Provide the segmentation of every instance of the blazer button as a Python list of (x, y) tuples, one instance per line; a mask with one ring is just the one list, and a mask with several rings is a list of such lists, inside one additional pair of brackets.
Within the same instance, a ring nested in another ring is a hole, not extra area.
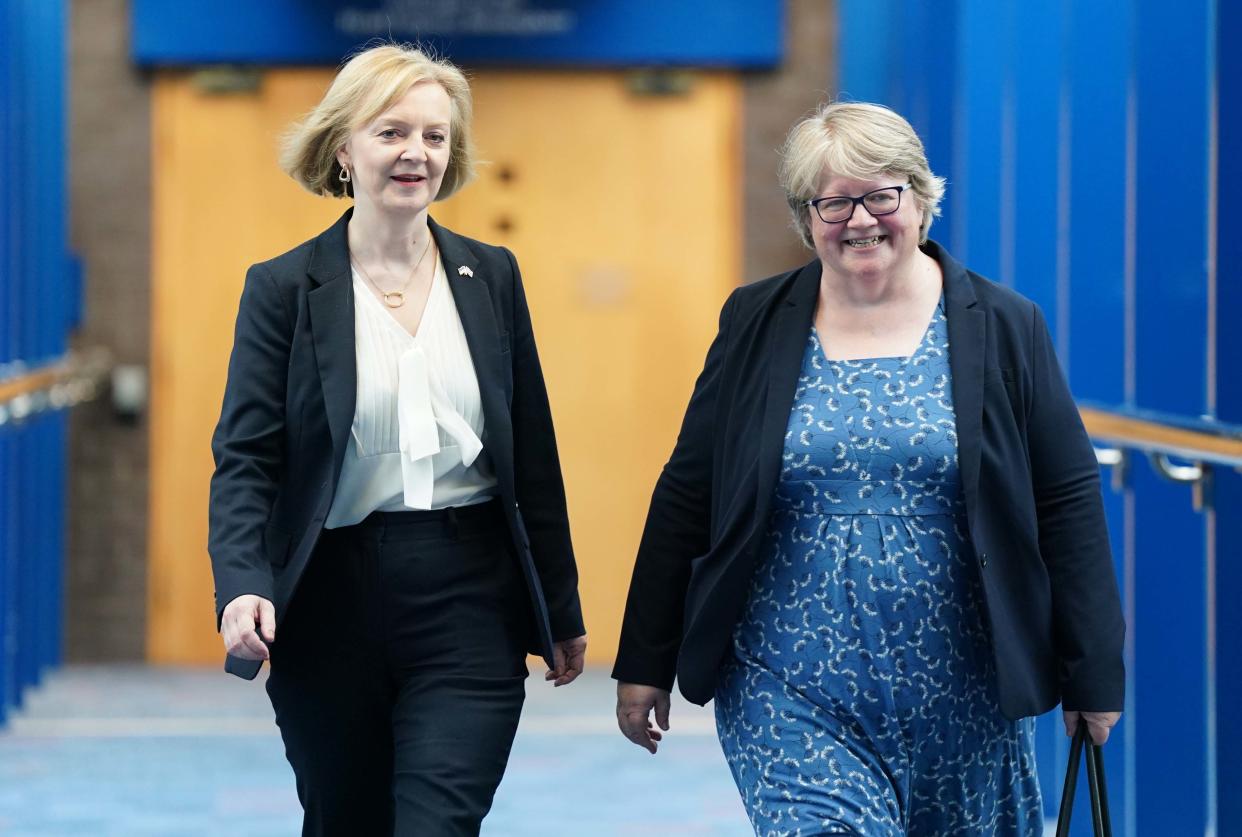
[(988, 562), (988, 557), (986, 553), (980, 553), (979, 558), (981, 567), (986, 567)]

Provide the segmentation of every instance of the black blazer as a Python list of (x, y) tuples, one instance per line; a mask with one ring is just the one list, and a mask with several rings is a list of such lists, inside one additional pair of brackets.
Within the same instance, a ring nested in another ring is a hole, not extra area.
[[(1120, 711), (1123, 703), (1123, 622), (1103, 511), (1097, 462), (1055, 355), (1042, 314), (1033, 302), (964, 268), (936, 243), (923, 247), (942, 267), (961, 472), (971, 539), (977, 553), (996, 663), (1001, 709), (1010, 719), (1039, 714), (1062, 702), (1067, 710)], [(675, 675), (686, 698), (701, 705), (712, 698), (718, 670), (743, 607), (764, 541), (771, 499), (780, 471), (784, 435), (820, 283), (821, 267), (816, 260), (801, 268), (733, 291), (722, 311), (719, 329), (694, 390), (674, 452), (657, 482), (636, 562), (613, 676), (619, 680), (671, 689)]]
[[(321, 533), (333, 499), (355, 411), (356, 385), (354, 298), (347, 238), (348, 211), (325, 232), (286, 253), (249, 269), (241, 299), (221, 416), (211, 443), (216, 465), (210, 492), (209, 550), (214, 572), (217, 626), (227, 603), (241, 594), (256, 594), (274, 602), (278, 627)], [(494, 464), (499, 494), (536, 617), (531, 648), (551, 664), (553, 642), (584, 634), (564, 493), (548, 400), (518, 267), (511, 252), (455, 234), (433, 222), (429, 224), (442, 258), (478, 378), (484, 418), (483, 442)], [(225, 669), (252, 679), (262, 663), (227, 657)]]

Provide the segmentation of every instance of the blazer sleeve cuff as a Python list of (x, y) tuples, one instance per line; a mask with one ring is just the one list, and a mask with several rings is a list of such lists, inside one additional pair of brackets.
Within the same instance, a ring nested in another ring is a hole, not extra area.
[(1125, 693), (1124, 662), (1119, 658), (1113, 661), (1100, 663), (1092, 667), (1091, 675), (1083, 674), (1069, 679), (1062, 684), (1062, 710), (1070, 711), (1119, 712), (1124, 711)]
[(623, 647), (619, 652), (611, 675), (613, 679), (623, 682), (651, 686), (668, 691), (672, 690), (676, 676), (677, 661), (675, 656), (670, 660), (653, 655), (641, 654), (627, 654)]
[(617, 664), (612, 671), (611, 677), (619, 682), (650, 686), (671, 692), (675, 683), (675, 676), (659, 676), (645, 670), (632, 669), (621, 664)]
[(552, 638), (557, 642), (583, 636), (586, 632), (579, 597), (575, 592), (569, 605), (550, 615)]
[(274, 586), (270, 571), (255, 569), (243, 575), (235, 575), (227, 585), (218, 585), (216, 589), (216, 629), (220, 630), (223, 612), (226, 606), (237, 597), (244, 595), (256, 595), (274, 603)]

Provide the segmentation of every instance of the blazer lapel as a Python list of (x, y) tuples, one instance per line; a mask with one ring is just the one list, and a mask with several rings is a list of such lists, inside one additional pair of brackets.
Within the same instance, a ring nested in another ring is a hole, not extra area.
[(464, 331), (479, 385), (486, 440), (501, 488), (511, 496), (514, 482), (511, 422), (504, 387), (504, 361), (501, 355), (500, 333), (489, 290), (490, 284), (499, 278), (486, 276), (476, 258), (459, 236), (429, 218), (429, 226), (435, 238)]
[(977, 502), (982, 440), (982, 418), (987, 325), (986, 313), (978, 307), (973, 287), (964, 267), (935, 242), (929, 242), (923, 249), (940, 263), (944, 279), (945, 309), (948, 332), (950, 366), (958, 442), (959, 465), (968, 517), (973, 520)]
[(353, 282), (351, 276), (347, 231), (351, 208), (335, 224), (316, 239), (308, 271), (310, 278), (318, 285), (308, 292), (310, 325), (323, 392), (334, 457), (334, 477), (339, 474), (354, 415), (357, 386)]
[(772, 332), (769, 344), (767, 389), (759, 439), (758, 492), (760, 518), (755, 525), (765, 525), (767, 504), (775, 488), (780, 471), (785, 434), (801, 368), (801, 360), (807, 344), (809, 329), (813, 320), (822, 267), (817, 260), (803, 267), (794, 278), (787, 294), (778, 304), (772, 322)]

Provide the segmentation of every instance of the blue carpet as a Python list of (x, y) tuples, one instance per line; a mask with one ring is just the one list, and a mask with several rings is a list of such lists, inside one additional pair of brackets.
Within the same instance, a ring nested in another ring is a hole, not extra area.
[[(293, 781), (261, 682), (246, 683), (216, 670), (127, 666), (80, 666), (54, 671), (0, 732), (0, 835), (21, 835), (296, 835), (301, 815)], [(655, 757), (624, 740), (615, 728), (613, 683), (603, 669), (588, 672), (573, 686), (552, 690), (536, 672), (528, 682), (528, 700), (507, 773), (483, 829), (483, 835), (711, 835), (743, 837), (751, 832), (715, 738), (710, 710), (674, 701), (671, 732)]]

